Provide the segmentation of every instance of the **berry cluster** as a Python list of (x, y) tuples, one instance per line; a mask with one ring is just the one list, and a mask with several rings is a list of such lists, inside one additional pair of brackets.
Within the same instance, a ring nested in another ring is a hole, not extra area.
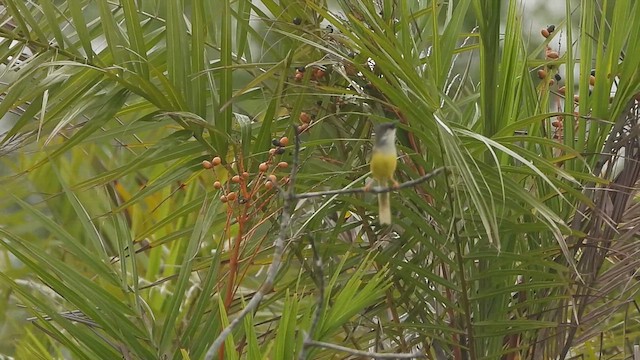
[[(278, 161), (290, 142), (286, 136), (281, 138), (272, 140), (273, 147), (268, 152), (267, 160), (258, 164), (255, 172), (251, 172), (254, 164), (245, 164), (242, 156), (238, 156), (230, 163), (226, 163), (220, 156), (216, 156), (209, 160), (205, 160), (201, 163), (204, 169), (211, 170), (216, 178), (212, 186), (221, 193), (219, 200), (226, 205), (226, 231), (229, 236), (229, 247), (228, 280), (226, 293), (224, 297), (224, 307), (229, 308), (234, 299), (235, 293), (245, 274), (241, 269), (241, 261), (249, 265), (253, 263), (255, 257), (259, 252), (260, 246), (251, 254), (244, 253), (243, 245), (246, 239), (256, 231), (258, 225), (262, 224), (266, 219), (276, 214), (272, 207), (276, 193), (271, 189), (287, 184), (289, 180), (288, 176), (278, 176), (277, 172), (285, 169), (290, 165), (285, 161)], [(232, 224), (236, 225), (233, 234), (228, 227)], [(233, 174), (229, 178), (227, 174)]]
[(307, 113), (305, 112), (301, 112), (299, 116), (300, 125), (297, 126), (297, 131), (299, 134), (304, 132), (308, 129), (310, 125), (312, 120), (311, 116)]
[[(537, 74), (540, 79), (547, 82), (549, 86), (554, 85), (556, 81), (560, 82), (561, 76), (557, 72), (557, 70), (555, 66), (551, 64), (547, 64), (542, 68), (538, 70)], [(551, 47), (547, 46), (545, 50), (545, 59), (551, 61), (559, 59), (559, 53), (553, 50)], [(550, 25), (547, 27), (542, 29), (541, 33), (544, 38), (548, 38), (555, 30), (555, 25)], [(550, 77), (551, 73), (554, 73), (553, 77)]]
[[(545, 50), (545, 60), (551, 61), (542, 68), (537, 71), (538, 78), (545, 82), (545, 88), (552, 86), (557, 82), (561, 82), (562, 78), (558, 72), (558, 68), (552, 61), (559, 59), (560, 56), (558, 52), (547, 46)], [(551, 122), (553, 129), (553, 138), (560, 141), (563, 139), (564, 116), (559, 116)], [(555, 25), (550, 25), (545, 28), (541, 29), (541, 35), (546, 39), (550, 37), (556, 29)], [(564, 97), (566, 90), (565, 86), (560, 86), (557, 91), (560, 96)], [(578, 95), (574, 95), (574, 101), (577, 105), (579, 99)], [(579, 115), (576, 111), (575, 116)]]
[[(542, 68), (538, 70), (538, 77), (542, 80), (547, 81), (548, 86), (554, 85), (554, 78), (557, 82), (561, 80), (560, 76), (557, 72), (557, 68), (553, 62), (555, 60), (559, 58), (559, 54), (548, 46), (547, 45), (545, 52), (545, 59), (551, 61)], [(553, 139), (560, 141), (562, 141), (563, 137), (565, 121), (565, 116), (557, 116), (551, 123), (553, 130)], [(580, 114), (577, 110), (580, 99), (579, 94), (574, 94), (573, 99), (573, 103), (574, 107), (572, 116), (567, 117), (572, 120), (574, 125), (574, 130), (578, 129)], [(542, 29), (541, 33), (544, 38), (549, 38), (556, 29), (554, 25), (551, 25)], [(589, 77), (589, 94), (591, 94), (591, 90), (595, 83), (596, 79), (595, 74), (595, 70), (591, 70)], [(558, 87), (557, 94), (560, 99), (565, 99), (566, 91), (565, 85)], [(549, 75), (555, 71), (554, 77), (552, 79)]]
[(233, 168), (238, 168), (238, 172), (234, 175), (224, 184), (218, 178), (213, 184), (214, 189), (224, 192), (219, 198), (222, 203), (231, 203), (238, 200), (238, 203), (250, 205), (250, 200), (255, 198), (261, 189), (270, 190), (280, 182), (284, 184), (288, 182), (288, 177), (283, 177), (279, 180), (275, 172), (279, 169), (283, 169), (287, 168), (289, 164), (285, 161), (276, 162), (276, 157), (283, 154), (289, 142), (287, 137), (272, 140), (274, 147), (269, 150), (269, 156), (267, 161), (263, 162), (258, 165), (258, 172), (253, 175), (243, 169), (240, 163), (234, 163), (235, 166), (223, 165), (222, 160), (219, 156), (215, 156), (211, 161), (205, 159), (201, 165), (206, 169), (212, 169), (215, 173), (218, 166), (224, 166), (229, 172), (234, 173)]
[[(313, 66), (311, 72), (311, 80), (316, 81), (320, 81), (325, 77), (326, 73), (326, 67), (322, 66)], [(306, 70), (306, 66), (301, 66), (296, 68), (294, 76), (294, 81), (301, 82), (304, 78)]]
[(555, 25), (549, 25), (548, 27), (544, 28), (541, 30), (541, 34), (544, 38), (548, 38), (555, 30)]

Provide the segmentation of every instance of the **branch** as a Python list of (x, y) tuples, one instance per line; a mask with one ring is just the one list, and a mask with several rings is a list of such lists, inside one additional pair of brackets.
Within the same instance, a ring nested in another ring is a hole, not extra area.
[(368, 358), (379, 359), (407, 359), (426, 358), (426, 356), (420, 352), (412, 353), (408, 354), (404, 353), (379, 353), (362, 351), (349, 348), (329, 343), (322, 342), (311, 340), (307, 340), (303, 345), (310, 346), (315, 346), (345, 352), (356, 356)]
[(368, 189), (366, 187), (334, 190), (315, 192), (308, 192), (295, 195), (295, 199), (301, 199), (331, 195), (341, 194), (364, 193), (374, 193), (374, 194), (391, 192), (400, 189), (412, 187), (424, 182), (430, 180), (445, 170), (445, 167), (439, 167), (420, 177), (400, 184), (396, 186), (386, 187), (375, 187)]
[(266, 278), (261, 286), (244, 308), (219, 335), (208, 349), (204, 360), (212, 360), (226, 339), (241, 322), (244, 317), (256, 310), (260, 303), (267, 293), (271, 291), (277, 274), (282, 262), (282, 256), (284, 252), (287, 232), (292, 217), (291, 210), (294, 204), (297, 200), (295, 193), (295, 182), (298, 169), (298, 160), (300, 148), (300, 139), (298, 131), (294, 129), (295, 133), (295, 144), (288, 190), (284, 195), (284, 200), (280, 223), (279, 233), (274, 243), (274, 251), (272, 263), (269, 265)]
[(314, 277), (318, 288), (318, 292), (316, 304), (316, 308), (313, 314), (312, 321), (309, 330), (309, 332), (304, 335), (304, 339), (302, 349), (298, 356), (298, 360), (305, 360), (307, 355), (307, 350), (310, 346), (310, 341), (313, 341), (313, 336), (318, 326), (321, 314), (324, 310), (324, 280), (323, 263), (319, 253), (315, 245), (315, 240), (310, 237), (310, 243), (313, 255), (315, 273)]

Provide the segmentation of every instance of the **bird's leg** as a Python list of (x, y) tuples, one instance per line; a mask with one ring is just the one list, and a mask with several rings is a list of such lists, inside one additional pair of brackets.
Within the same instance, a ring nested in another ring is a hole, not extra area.
[(373, 184), (376, 182), (375, 179), (372, 179), (372, 180), (365, 184), (364, 189), (365, 192), (369, 192), (372, 188)]

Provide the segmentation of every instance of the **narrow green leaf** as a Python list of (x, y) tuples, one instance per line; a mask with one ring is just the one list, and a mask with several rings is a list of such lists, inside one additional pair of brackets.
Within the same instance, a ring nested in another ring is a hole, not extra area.
[(84, 126), (67, 141), (65, 143), (49, 154), (48, 159), (44, 160), (36, 165), (36, 167), (51, 159), (54, 159), (70, 149), (82, 141), (107, 122), (113, 119), (113, 117), (122, 106), (130, 93), (126, 90), (121, 89), (114, 92), (113, 95), (108, 97), (105, 103), (95, 117)]
[(9, 7), (8, 8), (13, 10), (14, 14), (13, 18), (17, 20), (21, 27), (23, 27), (24, 34), (28, 34), (29, 38), (30, 37), (35, 34), (35, 40), (39, 41), (42, 43), (48, 43), (48, 39), (43, 30), (39, 22), (35, 19), (33, 15), (24, 2), (16, 1), (10, 1), (5, 4)]
[(86, 23), (85, 17), (83, 12), (84, 8), (80, 0), (68, 0), (68, 8), (71, 14), (71, 18), (74, 26), (81, 45), (84, 50), (85, 55), (90, 62), (94, 60), (94, 52), (92, 46), (92, 39), (89, 33)]
[(186, 289), (189, 285), (193, 262), (202, 241), (204, 241), (211, 229), (214, 216), (217, 214), (217, 205), (211, 205), (208, 198), (204, 202), (190, 238), (185, 253), (181, 254), (182, 260), (177, 280), (173, 292), (167, 300), (168, 307), (165, 320), (162, 327), (159, 340), (160, 353), (166, 352), (171, 344), (171, 339), (175, 336), (176, 322), (180, 314), (180, 310)]
[(122, 6), (127, 30), (126, 32), (131, 50), (134, 54), (132, 60), (134, 69), (136, 74), (143, 79), (149, 80), (149, 74), (147, 54), (147, 48), (145, 43), (143, 30), (140, 24), (141, 20), (138, 14), (138, 10), (133, 0), (123, 0), (119, 2)]
[(190, 107), (194, 113), (203, 118), (207, 118), (207, 78), (205, 72), (207, 68), (205, 57), (206, 25), (205, 13), (203, 0), (196, 0), (192, 3), (194, 8), (191, 27), (192, 36), (191, 37), (191, 86)]
[(58, 19), (56, 18), (56, 14), (62, 17), (59, 10), (54, 5), (51, 0), (40, 0), (40, 6), (42, 7), (42, 11), (48, 23), (48, 27), (53, 33), (56, 42), (56, 46), (62, 50), (65, 50), (67, 40), (65, 36), (61, 30)]
[(98, 6), (100, 13), (100, 22), (102, 26), (104, 35), (106, 39), (107, 45), (114, 63), (124, 65), (128, 62), (129, 58), (124, 51), (124, 42), (121, 34), (120, 33), (110, 5), (107, 0), (98, 0)]
[[(181, 100), (180, 103), (184, 103), (183, 99), (190, 97), (191, 87), (187, 87), (187, 79), (189, 59), (188, 55), (187, 46), (191, 42), (187, 35), (187, 31), (183, 16), (184, 5), (182, 0), (170, 1), (165, 3), (167, 15), (166, 30), (166, 38), (167, 70), (170, 83), (175, 90), (175, 96)], [(183, 108), (173, 110), (187, 110)]]
[[(220, 75), (219, 104), (225, 104), (231, 100), (233, 96), (233, 59), (232, 55), (233, 51), (232, 42), (232, 20), (230, 4), (228, 1), (219, 1), (221, 8), (221, 17), (222, 21), (221, 25), (220, 54)], [(231, 107), (227, 106), (219, 110), (215, 120), (215, 125), (222, 133), (227, 134), (231, 132), (232, 112)], [(224, 158), (228, 151), (228, 143), (226, 138), (212, 135), (214, 147), (219, 150), (219, 156)]]

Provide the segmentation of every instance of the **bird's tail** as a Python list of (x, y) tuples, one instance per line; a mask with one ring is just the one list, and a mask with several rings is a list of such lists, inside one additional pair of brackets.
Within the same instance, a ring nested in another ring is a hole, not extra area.
[(391, 219), (390, 196), (390, 192), (385, 192), (387, 193), (382, 193), (378, 194), (379, 216), (379, 221), (381, 225), (391, 225)]

